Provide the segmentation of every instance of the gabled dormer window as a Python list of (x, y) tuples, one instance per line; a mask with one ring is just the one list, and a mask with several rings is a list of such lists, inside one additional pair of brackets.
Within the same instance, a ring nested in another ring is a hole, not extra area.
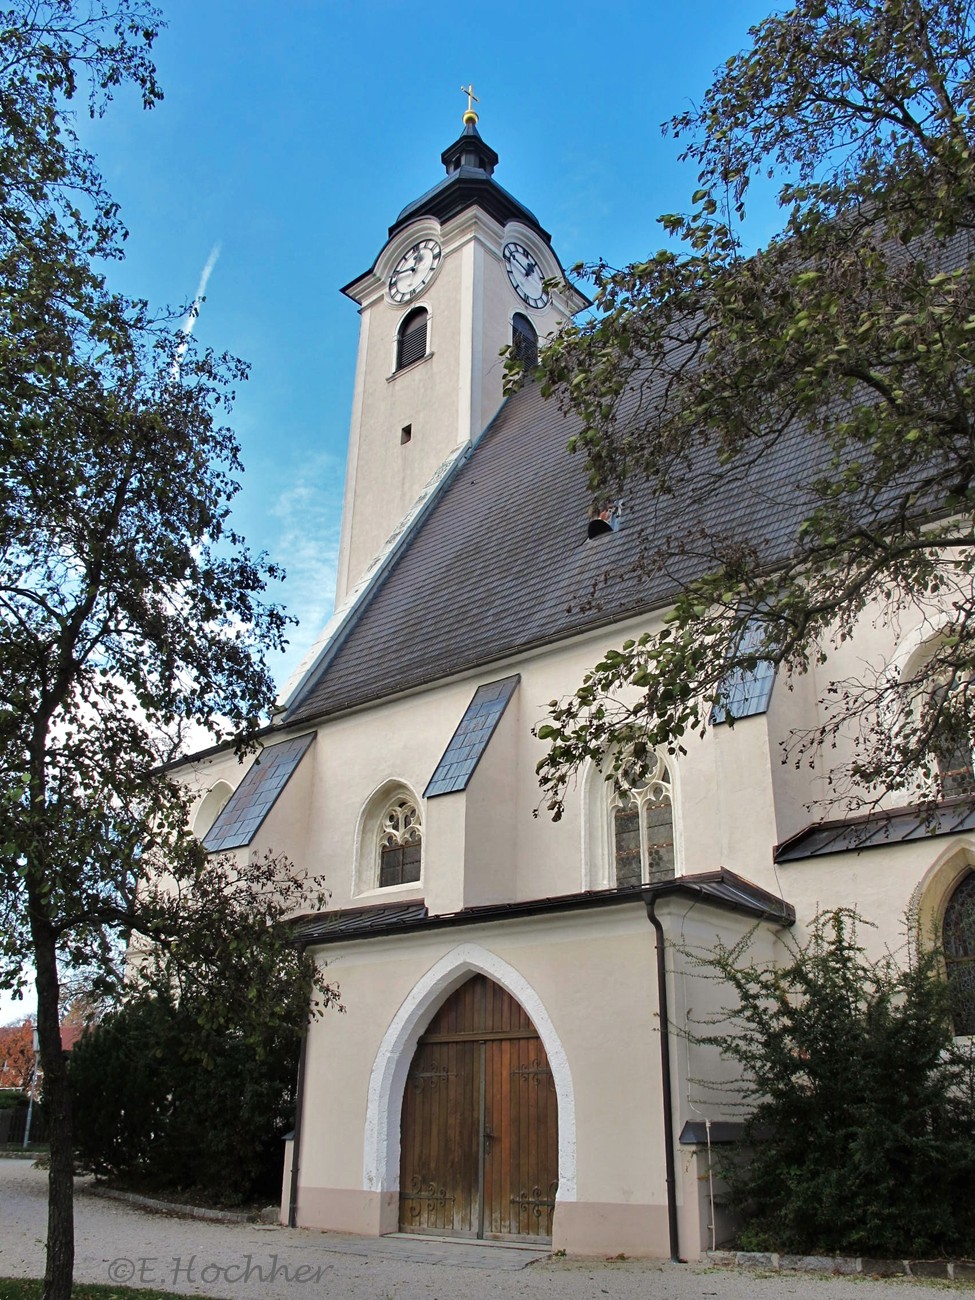
[(522, 313), (515, 313), (512, 319), (512, 344), (513, 358), (524, 366), (526, 370), (534, 370), (538, 363), (538, 335), (532, 323), (527, 316)]
[(401, 323), (397, 338), (396, 371), (401, 370), (411, 365), (425, 356), (427, 351), (428, 314), (426, 308), (418, 307), (407, 314)]

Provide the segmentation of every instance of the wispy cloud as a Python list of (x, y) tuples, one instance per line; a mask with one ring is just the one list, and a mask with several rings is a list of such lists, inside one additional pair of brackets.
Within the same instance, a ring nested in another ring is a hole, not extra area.
[(274, 673), (282, 684), (299, 663), (320, 632), (332, 612), (336, 577), (344, 477), (342, 462), (326, 451), (303, 463), (300, 481), (280, 494), (268, 512), (278, 521), (279, 530), (271, 549), (274, 558), (282, 563), (288, 575), (282, 596), (288, 611), (300, 621), (298, 627), (291, 629), (288, 650)]

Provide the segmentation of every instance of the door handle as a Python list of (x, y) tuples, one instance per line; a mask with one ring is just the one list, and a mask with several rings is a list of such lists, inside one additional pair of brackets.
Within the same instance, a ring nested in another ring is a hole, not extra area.
[(485, 1155), (490, 1154), (492, 1141), (495, 1136), (489, 1127), (485, 1127), (484, 1132), (484, 1149)]

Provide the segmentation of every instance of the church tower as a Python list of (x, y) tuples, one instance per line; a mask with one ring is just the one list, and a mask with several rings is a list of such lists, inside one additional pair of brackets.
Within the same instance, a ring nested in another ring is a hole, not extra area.
[(551, 292), (544, 282), (565, 277), (548, 235), (535, 216), (492, 178), (499, 156), (481, 138), (470, 96), (461, 136), (442, 153), (446, 178), (400, 213), (372, 267), (342, 290), (360, 306), (361, 321), (335, 601), (340, 605), (446, 461), (482, 432), (503, 401), (503, 348), (514, 343), (518, 355), (530, 365), (539, 345), (588, 301), (570, 286)]

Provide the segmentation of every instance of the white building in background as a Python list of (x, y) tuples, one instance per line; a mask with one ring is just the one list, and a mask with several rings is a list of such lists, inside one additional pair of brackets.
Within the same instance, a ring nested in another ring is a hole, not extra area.
[[(373, 265), (343, 290), (360, 306), (360, 335), (338, 582), (338, 613), (290, 689), (257, 757), (208, 752), (186, 765), (200, 792), (195, 829), (213, 852), (286, 854), (330, 886), (329, 910), (302, 923), (300, 933), (340, 987), (346, 1015), (330, 1014), (309, 1030), (294, 1164), (286, 1172), (282, 1214), (300, 1225), (369, 1234), (397, 1231), (544, 1241), (572, 1253), (696, 1256), (727, 1235), (727, 1219), (708, 1179), (709, 1147), (732, 1136), (739, 1120), (728, 1065), (682, 1032), (721, 1006), (721, 992), (683, 954), (755, 932), (756, 953), (774, 961), (790, 926), (799, 934), (822, 907), (851, 906), (876, 924), (870, 943), (898, 948), (910, 906), (928, 930), (975, 928), (975, 815), (965, 798), (945, 804), (931, 832), (908, 807), (881, 821), (810, 823), (819, 775), (781, 763), (781, 741), (814, 720), (828, 679), (848, 674), (852, 647), (785, 689), (766, 674), (744, 685), (735, 727), (716, 723), (677, 760), (660, 757), (653, 781), (623, 802), (595, 768), (582, 773), (558, 824), (540, 814), (535, 768), (544, 748), (532, 735), (550, 700), (572, 691), (606, 648), (659, 623), (674, 589), (667, 573), (633, 563), (672, 507), (635, 494), (620, 518), (590, 527), (584, 464), (565, 450), (573, 425), (529, 383), (505, 401), (500, 350), (512, 342), (524, 358), (586, 302), (575, 290), (546, 287), (563, 272), (544, 227), (493, 178), (497, 160), (468, 112), (461, 137), (443, 153), (446, 177), (397, 217)], [(813, 450), (791, 447), (763, 459), (747, 489), (716, 496), (707, 507), (733, 533), (788, 524)], [(919, 629), (878, 629), (867, 634), (867, 649), (891, 662), (924, 649)], [(952, 977), (973, 983), (975, 952), (962, 939)]]

